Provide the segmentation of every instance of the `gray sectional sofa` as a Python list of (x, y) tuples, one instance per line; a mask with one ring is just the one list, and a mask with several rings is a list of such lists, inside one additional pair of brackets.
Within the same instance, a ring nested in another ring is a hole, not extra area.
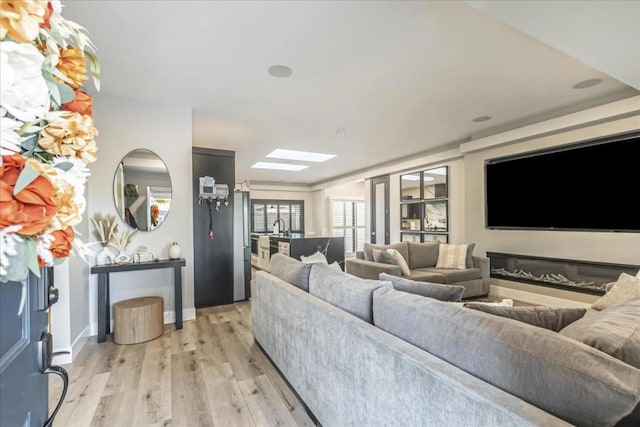
[(467, 256), (467, 269), (463, 270), (453, 269), (441, 269), (435, 268), (438, 258), (440, 242), (421, 243), (407, 242), (402, 242), (389, 245), (376, 245), (365, 243), (364, 251), (357, 252), (355, 259), (346, 259), (346, 271), (355, 276), (367, 279), (377, 279), (380, 273), (385, 273), (401, 277), (401, 271), (399, 266), (375, 261), (372, 253), (373, 249), (389, 248), (397, 250), (406, 261), (412, 274), (403, 277), (416, 281), (462, 286), (466, 289), (462, 298), (483, 296), (489, 294), (490, 278), (489, 259), (485, 257), (472, 255), (473, 246)]
[(586, 345), (551, 331), (453, 304), (394, 290), (389, 282), (360, 279), (316, 263), (310, 267), (283, 256), (274, 256), (272, 270), (288, 281), (263, 271), (258, 271), (252, 294), (252, 326), (255, 339), (286, 378), (322, 426), (563, 426), (571, 424), (589, 426), (634, 425), (631, 417), (640, 414), (640, 370)]

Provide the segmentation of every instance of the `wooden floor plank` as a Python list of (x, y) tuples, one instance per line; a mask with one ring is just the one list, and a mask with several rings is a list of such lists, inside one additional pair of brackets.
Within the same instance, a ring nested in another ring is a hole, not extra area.
[(139, 386), (137, 391), (135, 412), (133, 425), (158, 426), (164, 425), (171, 420), (171, 333), (166, 333), (159, 338), (148, 343), (146, 347), (142, 366)]
[(297, 426), (295, 421), (278, 396), (277, 392), (273, 387), (266, 376), (258, 376), (258, 377), (245, 380), (239, 382), (239, 386), (247, 404), (255, 421), (257, 426)]
[(211, 413), (202, 371), (195, 351), (172, 354), (171, 365), (172, 402), (171, 406), (172, 418), (172, 425), (181, 426), (212, 426), (214, 425)]
[[(310, 426), (314, 425), (293, 393), (254, 341), (251, 331), (250, 302), (198, 309), (195, 321), (185, 321), (183, 330), (176, 330), (174, 325), (165, 325), (165, 333), (157, 339), (146, 343), (122, 346), (114, 344), (110, 336), (105, 343), (97, 343), (95, 337), (90, 338), (74, 362), (66, 367), (70, 376), (70, 389), (55, 424), (68, 427), (107, 426), (121, 427), (174, 426), (184, 427), (199, 426), (268, 426), (285, 425)], [(50, 406), (54, 405), (61, 390), (61, 382), (50, 379)]]

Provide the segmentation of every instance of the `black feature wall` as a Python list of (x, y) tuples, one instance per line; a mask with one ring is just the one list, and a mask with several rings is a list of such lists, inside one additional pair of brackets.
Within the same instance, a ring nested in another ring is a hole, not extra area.
[[(194, 280), (195, 308), (234, 303), (234, 252), (233, 229), (233, 189), (235, 185), (235, 152), (231, 151), (200, 148), (193, 148), (192, 152), (193, 188)], [(214, 240), (209, 240), (209, 216), (208, 207), (205, 201), (199, 204), (199, 180), (200, 176), (210, 176), (214, 178), (217, 184), (228, 184), (230, 192), (229, 207), (221, 205), (218, 212), (212, 207)]]

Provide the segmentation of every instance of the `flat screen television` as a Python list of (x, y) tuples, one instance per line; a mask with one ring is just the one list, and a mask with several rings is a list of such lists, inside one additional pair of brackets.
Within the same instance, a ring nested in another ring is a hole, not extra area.
[(485, 164), (486, 190), (486, 227), (493, 229), (534, 229), (592, 231), (640, 232), (640, 210), (636, 207), (640, 198), (640, 132), (631, 133), (548, 150), (532, 152), (521, 155), (489, 160)]

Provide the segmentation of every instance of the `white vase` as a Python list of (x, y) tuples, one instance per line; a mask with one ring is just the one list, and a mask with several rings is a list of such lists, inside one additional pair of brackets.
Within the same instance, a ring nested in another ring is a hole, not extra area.
[(177, 242), (173, 242), (170, 247), (169, 250), (169, 255), (170, 259), (180, 259), (181, 255), (181, 249)]
[(115, 262), (119, 264), (123, 264), (130, 263), (132, 259), (132, 257), (127, 254), (123, 251), (120, 251), (118, 255), (116, 256), (115, 261)]
[(113, 264), (114, 262), (114, 256), (111, 250), (106, 246), (97, 254), (96, 259), (96, 265), (106, 265)]

